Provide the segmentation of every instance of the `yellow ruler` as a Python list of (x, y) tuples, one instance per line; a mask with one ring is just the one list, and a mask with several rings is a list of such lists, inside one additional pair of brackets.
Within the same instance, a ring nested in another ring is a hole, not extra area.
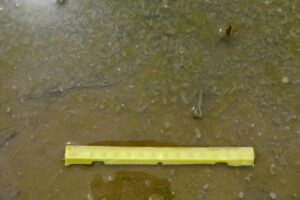
[(231, 166), (254, 166), (254, 160), (255, 156), (253, 147), (138, 147), (104, 146), (91, 146), (69, 145), (65, 145), (65, 166), (76, 164), (91, 164), (94, 162), (101, 161), (107, 164), (131, 164), (154, 165), (160, 163), (167, 165), (176, 165), (199, 164), (205, 164), (226, 163)]

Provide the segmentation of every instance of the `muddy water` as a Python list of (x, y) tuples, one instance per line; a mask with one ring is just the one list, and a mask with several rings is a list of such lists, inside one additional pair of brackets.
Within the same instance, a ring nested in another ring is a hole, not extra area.
[[(300, 86), (300, 1), (269, 0), (253, 1), (222, 0), (132, 1), (88, 0), (84, 1), (66, 0), (60, 4), (53, 0), (0, 0), (0, 199), (10, 200), (45, 199), (92, 199), (96, 200), (139, 199), (209, 200), (222, 199), (284, 199), (295, 200), (300, 198), (300, 149)], [(256, 167), (235, 168), (224, 165), (206, 166), (106, 166), (98, 163), (92, 166), (76, 166), (64, 167), (63, 152), (65, 143), (80, 144), (103, 143), (118, 144), (124, 142), (141, 141), (136, 144), (170, 144), (182, 146), (254, 146), (256, 153)], [(202, 119), (194, 119), (192, 108), (197, 106), (197, 92), (203, 88), (203, 97), (201, 107)], [(220, 27), (232, 26), (231, 38), (221, 39)]]

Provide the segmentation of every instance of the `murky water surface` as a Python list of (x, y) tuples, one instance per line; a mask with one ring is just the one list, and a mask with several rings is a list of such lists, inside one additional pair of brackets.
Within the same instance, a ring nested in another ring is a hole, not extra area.
[[(300, 199), (300, 147), (300, 0), (244, 0), (191, 0), (163, 1), (91, 0), (82, 1), (66, 0), (60, 4), (53, 0), (0, 0), (0, 199), (11, 200), (44, 199), (113, 200), (138, 199), (193, 200), (276, 199), (293, 200)], [(62, 159), (65, 144), (120, 144), (137, 141), (137, 145), (219, 146), (254, 146), (256, 153), (256, 167), (235, 168), (224, 165), (182, 166), (106, 166), (98, 163), (92, 166), (71, 166), (66, 168)], [(201, 88), (203, 92), (201, 105), (202, 119), (194, 119), (192, 108), (198, 105), (197, 93)], [(222, 28), (232, 26), (229, 38), (222, 39)]]

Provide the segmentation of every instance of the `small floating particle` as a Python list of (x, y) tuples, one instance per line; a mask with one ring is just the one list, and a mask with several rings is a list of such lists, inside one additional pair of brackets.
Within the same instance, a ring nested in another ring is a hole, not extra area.
[(283, 82), (281, 83), (288, 83), (289, 82), (289, 78), (285, 76), (286, 77), (283, 77), (281, 81)]
[(249, 182), (251, 180), (252, 174), (251, 173), (249, 174), (245, 177), (245, 180)]
[(170, 123), (167, 121), (165, 121), (164, 125), (166, 129), (170, 128)]
[(270, 174), (273, 175), (275, 174), (275, 164), (272, 164), (270, 167)]
[(108, 181), (112, 181), (114, 179), (110, 174), (108, 177)]
[(242, 192), (240, 192), (238, 196), (239, 196), (240, 200), (241, 199), (244, 197), (244, 193)]
[(10, 110), (10, 107), (7, 107), (6, 111), (9, 112), (10, 112), (11, 108)]
[(207, 188), (208, 190), (209, 184), (205, 184), (203, 187), (206, 191)]
[(282, 11), (282, 9), (281, 8), (276, 9), (279, 10), (277, 11), (281, 13)]
[(0, 7), (0, 11), (4, 10), (2, 9), (4, 8)]
[(196, 137), (199, 139), (200, 139), (202, 135), (199, 129), (197, 128), (195, 128)]
[(151, 183), (151, 181), (150, 180), (146, 180), (145, 183), (145, 184), (149, 186)]
[(263, 134), (260, 132), (258, 132), (258, 136), (261, 136)]
[(271, 164), (270, 168), (271, 166), (271, 168), (275, 168), (275, 164)]
[(285, 127), (286, 130), (290, 130), (290, 127), (288, 126)]
[(265, 2), (266, 5), (269, 5), (271, 2), (267, 0)]
[(253, 123), (251, 123), (251, 127), (255, 127), (255, 124)]
[(87, 199), (89, 200), (93, 200), (92, 196), (89, 194), (87, 194)]
[(12, 88), (14, 90), (18, 87), (15, 85), (13, 85)]
[(276, 199), (277, 197), (276, 193), (272, 192), (270, 192), (270, 195), (271, 199)]
[(187, 104), (185, 105), (189, 104), (189, 102), (186, 97), (184, 92), (181, 92), (181, 98), (184, 104)]
[(18, 3), (16, 3), (16, 7), (19, 7), (21, 5)]
[(170, 171), (170, 175), (174, 175), (175, 173), (175, 169), (171, 169)]
[(29, 81), (32, 81), (32, 77), (30, 75), (28, 78)]

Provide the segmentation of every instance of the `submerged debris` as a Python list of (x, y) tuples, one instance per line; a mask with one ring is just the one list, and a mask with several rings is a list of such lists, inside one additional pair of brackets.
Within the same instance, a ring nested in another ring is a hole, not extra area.
[(232, 38), (233, 34), (232, 27), (231, 25), (227, 25), (219, 29), (219, 31), (221, 36), (221, 40), (227, 40), (231, 38)]

